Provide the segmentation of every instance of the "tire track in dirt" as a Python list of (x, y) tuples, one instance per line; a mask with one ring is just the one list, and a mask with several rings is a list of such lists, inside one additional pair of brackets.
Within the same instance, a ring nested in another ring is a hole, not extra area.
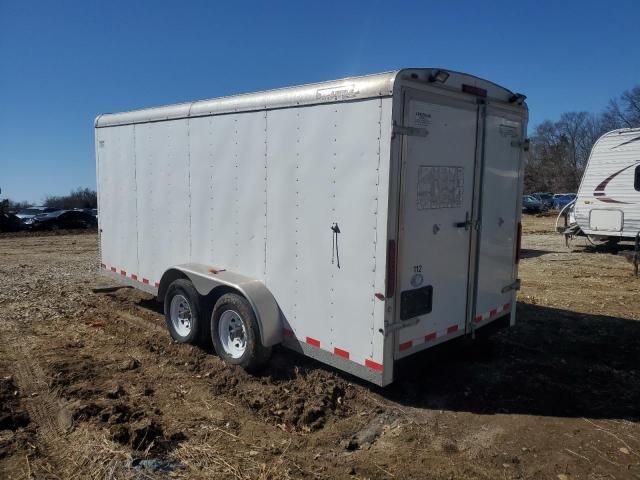
[(151, 321), (146, 320), (131, 313), (124, 311), (118, 311), (117, 316), (123, 320), (131, 326), (146, 331), (152, 330), (155, 332), (160, 333), (164, 335), (168, 334), (167, 330), (164, 328)]
[(34, 338), (23, 334), (19, 334), (9, 337), (6, 332), (0, 331), (0, 340), (5, 345), (12, 345), (15, 350), (13, 366), (14, 374), (18, 385), (25, 397), (22, 402), (32, 421), (37, 427), (38, 443), (45, 447), (47, 454), (47, 463), (58, 471), (60, 466), (64, 465), (64, 452), (70, 451), (70, 446), (64, 434), (70, 425), (70, 417), (58, 399), (49, 390), (46, 374), (38, 362), (37, 357), (27, 344), (33, 344)]
[(16, 376), (19, 384), (24, 392), (31, 396), (26, 402), (26, 406), (32, 419), (39, 425), (39, 434), (42, 438), (50, 440), (55, 437), (57, 440), (70, 426), (68, 413), (57, 397), (49, 391), (45, 373), (35, 359), (32, 351), (20, 343), (16, 344), (19, 357), (16, 363)]
[(0, 331), (0, 342), (4, 347), (3, 354), (7, 345), (12, 345), (12, 370), (17, 384), (23, 395), (22, 403), (37, 431), (37, 444), (42, 451), (31, 460), (33, 478), (77, 478), (81, 471), (90, 471), (94, 460), (91, 448), (87, 448), (87, 439), (92, 443), (99, 440), (86, 435), (74, 442), (72, 413), (61, 398), (50, 388), (49, 377), (42, 364), (48, 352), (38, 350), (38, 336), (27, 334), (23, 325), (12, 325), (19, 328), (8, 328)]

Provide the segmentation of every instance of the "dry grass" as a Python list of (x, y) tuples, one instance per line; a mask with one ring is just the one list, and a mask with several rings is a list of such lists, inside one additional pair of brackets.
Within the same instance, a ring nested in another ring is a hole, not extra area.
[(219, 478), (243, 480), (285, 480), (291, 478), (292, 471), (300, 471), (299, 467), (287, 459), (286, 455), (289, 449), (290, 442), (282, 445), (281, 452), (276, 456), (268, 449), (247, 443), (235, 435), (218, 428), (213, 428), (211, 433), (200, 439), (184, 442), (173, 453), (173, 457), (185, 467), (185, 478)]
[[(132, 458), (127, 449), (109, 440), (103, 432), (98, 432), (80, 425), (71, 433), (65, 436), (66, 442), (58, 444), (54, 455), (42, 456), (34, 460), (31, 466), (33, 473), (33, 478), (56, 478), (73, 480), (78, 479), (120, 479), (141, 478), (129, 468)], [(55, 459), (55, 464), (51, 463), (46, 459)]]

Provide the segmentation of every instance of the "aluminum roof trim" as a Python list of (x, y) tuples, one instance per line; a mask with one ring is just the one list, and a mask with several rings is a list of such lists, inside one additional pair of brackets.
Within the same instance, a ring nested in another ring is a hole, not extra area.
[(96, 118), (95, 127), (101, 127), (200, 116), (296, 106), (310, 104), (323, 103), (391, 95), (396, 72), (384, 73), (357, 77), (349, 77), (332, 81), (282, 88), (260, 92), (242, 94), (211, 99), (131, 111), (127, 112), (100, 115)]
[[(356, 77), (349, 77), (336, 80), (282, 88), (259, 92), (242, 94), (130, 111), (126, 112), (101, 114), (95, 120), (95, 128), (153, 122), (185, 118), (300, 106), (390, 96), (394, 94), (394, 87), (397, 78), (410, 81), (425, 81), (437, 68), (413, 68)], [(468, 75), (447, 70), (458, 83), (462, 80), (470, 81), (479, 86), (491, 88), (490, 95), (504, 100), (513, 93), (491, 82)]]

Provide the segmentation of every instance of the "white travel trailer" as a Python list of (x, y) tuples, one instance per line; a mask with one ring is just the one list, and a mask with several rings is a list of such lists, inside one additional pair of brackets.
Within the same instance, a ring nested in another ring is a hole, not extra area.
[(592, 149), (579, 189), (571, 217), (583, 233), (598, 239), (618, 240), (623, 239), (633, 239), (640, 231), (640, 128), (634, 129), (618, 129), (605, 134), (597, 140)]
[(523, 97), (493, 83), (465, 74), (426, 67), (116, 114), (99, 115), (95, 123), (101, 255), (101, 270), (107, 275), (155, 295), (164, 303), (167, 326), (173, 338), (180, 342), (212, 341), (223, 360), (251, 369), (267, 361), (271, 347), (280, 343), (379, 385), (392, 383), (395, 361), (429, 347), (492, 325), (514, 324), (524, 150), (528, 111)]

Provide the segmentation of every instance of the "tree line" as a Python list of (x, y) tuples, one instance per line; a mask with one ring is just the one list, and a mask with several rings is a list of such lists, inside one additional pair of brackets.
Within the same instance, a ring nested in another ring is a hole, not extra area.
[(57, 196), (47, 196), (44, 201), (44, 205), (48, 207), (52, 207), (64, 209), (85, 208), (97, 208), (97, 192), (88, 188), (78, 188), (67, 195)]
[(600, 136), (608, 131), (620, 128), (640, 127), (640, 84), (625, 92), (619, 97), (612, 99), (604, 110), (598, 114), (581, 111), (563, 113), (557, 121), (546, 120), (537, 126), (531, 136), (531, 146), (525, 166), (524, 191), (528, 193), (539, 191), (548, 191), (556, 193), (569, 192), (577, 192), (578, 187), (593, 145)]
[[(53, 195), (47, 196), (43, 202), (43, 206), (65, 209), (83, 208), (97, 208), (97, 195), (96, 191), (88, 188), (79, 188), (66, 195), (57, 196)], [(17, 202), (9, 199), (5, 199), (0, 204), (0, 211), (19, 211), (34, 205), (29, 202)]]

